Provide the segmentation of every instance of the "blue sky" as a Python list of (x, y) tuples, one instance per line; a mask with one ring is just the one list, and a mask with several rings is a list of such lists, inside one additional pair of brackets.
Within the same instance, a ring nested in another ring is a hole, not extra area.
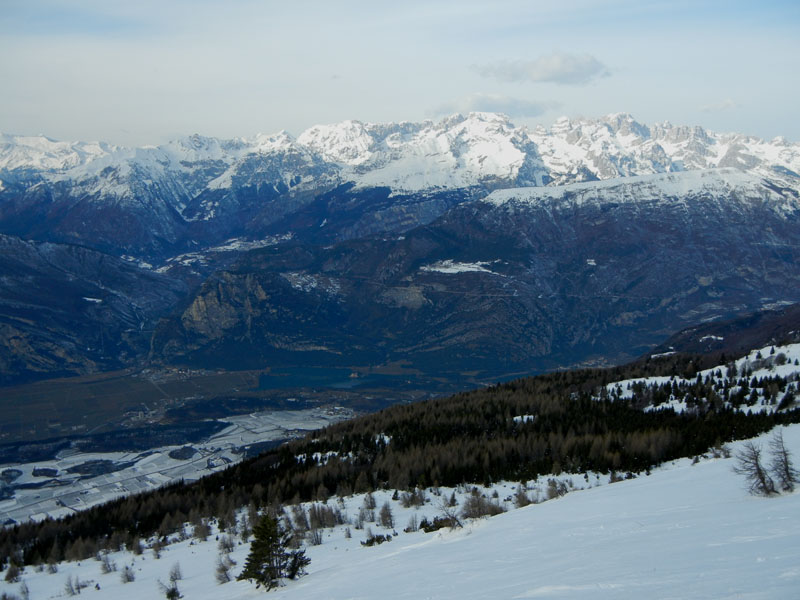
[(560, 115), (594, 117), (613, 112), (629, 112), (645, 124), (666, 121), (770, 138), (779, 135), (800, 142), (800, 121), (797, 110), (800, 81), (800, 2), (576, 0), (544, 1), (407, 1), (402, 4), (359, 1), (320, 1), (190, 0), (119, 2), (108, 0), (0, 0), (0, 131), (24, 134), (41, 133), (59, 139), (101, 139), (123, 144), (154, 144), (191, 133), (230, 137), (287, 130), (296, 135), (313, 124), (352, 119), (375, 121), (436, 119), (448, 113), (487, 109), (508, 113), (517, 124), (550, 124)]

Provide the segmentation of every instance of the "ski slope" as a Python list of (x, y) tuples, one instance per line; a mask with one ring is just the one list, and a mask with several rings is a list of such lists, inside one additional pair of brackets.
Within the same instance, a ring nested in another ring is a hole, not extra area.
[[(392, 504), (396, 524), (393, 532), (370, 522), (362, 531), (349, 524), (324, 530), (323, 544), (306, 548), (311, 561), (308, 575), (268, 594), (269, 599), (449, 599), (586, 598), (597, 599), (707, 598), (796, 599), (800, 588), (800, 492), (769, 498), (749, 496), (743, 478), (732, 471), (734, 459), (706, 457), (695, 461), (683, 459), (654, 470), (651, 475), (609, 484), (607, 476), (571, 476), (573, 490), (561, 497), (517, 509), (510, 508), (516, 484), (495, 484), (500, 501), (510, 509), (502, 515), (466, 522), (463, 529), (403, 533), (409, 518), (440, 514), (437, 496), (428, 491), (429, 503), (418, 509)], [(206, 543), (188, 539), (168, 546), (157, 560), (149, 550), (138, 556), (122, 552), (109, 555), (119, 568), (132, 563), (136, 581), (122, 584), (119, 571), (102, 575), (100, 562), (62, 563), (55, 575), (27, 567), (22, 577), (33, 599), (65, 597), (65, 581), (72, 576), (90, 584), (81, 594), (96, 599), (133, 600), (164, 597), (157, 581), (168, 583), (170, 570), (177, 562), (184, 576), (177, 584), (184, 598), (196, 600), (265, 598), (263, 590), (246, 581), (217, 584), (214, 567), (219, 553), (213, 534)], [(800, 424), (783, 428), (785, 442), (797, 461), (800, 456)], [(364, 496), (351, 496), (340, 505), (335, 498), (328, 501), (354, 521)], [(392, 534), (392, 541), (371, 548), (360, 545), (369, 526), (374, 534)], [(231, 556), (238, 562), (231, 574), (241, 571), (250, 544), (238, 542)], [(20, 583), (2, 583), (0, 591), (19, 596)], [(376, 492), (377, 512), (393, 492)], [(755, 440), (766, 447), (771, 433)], [(469, 490), (457, 491), (460, 505)], [(452, 490), (441, 489), (441, 498), (449, 497)], [(540, 491), (546, 488), (546, 481), (538, 481)], [(741, 443), (730, 444), (734, 453)], [(353, 537), (344, 536), (347, 526)]]

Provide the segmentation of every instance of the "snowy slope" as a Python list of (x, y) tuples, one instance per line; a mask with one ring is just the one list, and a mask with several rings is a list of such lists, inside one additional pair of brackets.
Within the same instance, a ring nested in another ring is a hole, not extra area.
[[(733, 459), (706, 458), (693, 465), (690, 458), (674, 462), (641, 477), (609, 485), (591, 476), (585, 490), (573, 490), (565, 496), (466, 524), (462, 530), (402, 533), (409, 518), (438, 515), (437, 497), (429, 493), (429, 503), (418, 509), (393, 504), (397, 534), (372, 523), (371, 532), (392, 535), (393, 540), (375, 547), (361, 546), (367, 531), (348, 526), (353, 536), (347, 539), (344, 526), (325, 530), (321, 545), (306, 548), (311, 561), (308, 575), (265, 596), (271, 598), (325, 599), (424, 598), (460, 600), (494, 598), (683, 598), (795, 599), (800, 581), (800, 492), (767, 499), (748, 495), (742, 478), (732, 472)], [(100, 562), (62, 563), (54, 575), (28, 567), (21, 576), (34, 599), (65, 597), (65, 582), (76, 577), (90, 585), (83, 593), (94, 598), (134, 599), (163, 596), (157, 581), (168, 583), (170, 569), (178, 563), (183, 577), (177, 583), (182, 596), (196, 600), (265, 598), (264, 592), (248, 582), (216, 583), (215, 566), (219, 552), (213, 535), (205, 542), (187, 540), (167, 546), (156, 560), (150, 550), (139, 556), (119, 552), (108, 555), (118, 568), (132, 564), (136, 581), (123, 584), (118, 571), (102, 574)], [(795, 458), (800, 454), (800, 425), (783, 428), (785, 443)], [(342, 505), (331, 499), (328, 505), (341, 509), (353, 519), (364, 497), (352, 496)], [(240, 572), (250, 545), (236, 542), (231, 556), (238, 562), (231, 574)], [(514, 490), (513, 484), (495, 484), (501, 501)], [(1, 591), (18, 595), (20, 583), (0, 583)], [(389, 499), (390, 492), (375, 493), (378, 508)], [(766, 445), (769, 433), (756, 440)], [(462, 503), (465, 489), (456, 493)], [(443, 497), (452, 491), (441, 489)]]
[(419, 124), (405, 123), (394, 125), (363, 124), (354, 120), (335, 125), (313, 127), (300, 135), (297, 141), (316, 150), (329, 160), (346, 165), (345, 177), (357, 181), (360, 186), (388, 186), (398, 190), (415, 191), (436, 188), (460, 188), (474, 186), (497, 179), (507, 179), (523, 185), (541, 185), (545, 170), (525, 130), (514, 126), (505, 116), (490, 113), (471, 113), (466, 117), (456, 115), (437, 123), (428, 121)]
[[(797, 396), (800, 392), (797, 382), (800, 376), (800, 344), (790, 344), (783, 346), (770, 346), (751, 351), (748, 355), (724, 365), (700, 371), (696, 374), (700, 379), (713, 381), (719, 389), (729, 389), (729, 394), (735, 394), (742, 389), (744, 381), (748, 382), (747, 393), (754, 393), (752, 401), (740, 408), (743, 412), (750, 413), (764, 412), (771, 413), (776, 411), (780, 400), (786, 395)], [(629, 399), (633, 397), (636, 389), (649, 386), (663, 387), (668, 384), (689, 388), (695, 381), (678, 376), (655, 376), (645, 378), (629, 379), (611, 383), (606, 386), (607, 392), (621, 399)], [(687, 411), (688, 407), (683, 397), (670, 394), (668, 401), (656, 406), (647, 406), (644, 410), (657, 410), (669, 408), (678, 412)], [(767, 394), (768, 388), (775, 377), (787, 381), (783, 387), (776, 384), (774, 398), (770, 399)], [(752, 385), (752, 380), (758, 384)]]
[(697, 197), (705, 200), (714, 199), (722, 205), (729, 203), (732, 198), (754, 204), (767, 203), (779, 214), (800, 211), (800, 202), (796, 193), (781, 193), (758, 175), (731, 168), (723, 168), (677, 173), (663, 173), (617, 178), (601, 181), (575, 183), (554, 187), (530, 188), (514, 188), (495, 191), (481, 201), (498, 206), (537, 206), (569, 203), (579, 206), (586, 204), (604, 205), (609, 204), (617, 205), (627, 203), (645, 206), (652, 203), (667, 202), (681, 202), (687, 197)]

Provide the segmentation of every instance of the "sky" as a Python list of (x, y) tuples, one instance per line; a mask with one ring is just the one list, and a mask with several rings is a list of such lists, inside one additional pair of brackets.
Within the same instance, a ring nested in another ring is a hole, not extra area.
[(769, 139), (779, 135), (799, 142), (800, 50), (800, 2), (763, 0), (587, 0), (407, 1), (400, 3), (352, 0), (281, 0), (136, 0), (0, 0), (0, 131), (12, 134), (43, 135), (62, 140), (102, 140), (125, 145), (159, 144), (192, 133), (228, 138), (288, 130), (293, 136), (314, 125), (353, 119), (368, 122), (436, 120), (453, 113), (480, 110), (506, 113), (517, 125), (550, 125), (560, 116), (595, 118), (613, 112), (629, 112), (640, 122), (700, 125), (717, 132), (734, 131)]

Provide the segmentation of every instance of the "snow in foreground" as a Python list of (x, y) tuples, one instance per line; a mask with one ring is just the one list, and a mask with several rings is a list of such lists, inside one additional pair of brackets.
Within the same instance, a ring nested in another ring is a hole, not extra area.
[[(213, 570), (219, 552), (213, 536), (205, 543), (185, 541), (168, 546), (157, 561), (149, 550), (137, 557), (122, 552), (110, 556), (121, 567), (132, 562), (137, 580), (123, 585), (119, 572), (103, 574), (97, 560), (61, 564), (56, 575), (27, 568), (23, 574), (32, 599), (66, 597), (64, 585), (70, 575), (92, 582), (81, 596), (121, 600), (164, 597), (156, 580), (168, 582), (170, 569), (178, 562), (184, 575), (178, 587), (186, 600), (258, 598), (319, 599), (428, 598), (479, 599), (494, 598), (797, 598), (800, 581), (800, 492), (771, 498), (749, 496), (742, 477), (732, 473), (733, 459), (709, 458), (694, 464), (687, 458), (631, 480), (597, 486), (595, 477), (589, 477), (589, 489), (573, 491), (562, 497), (466, 524), (462, 530), (402, 533), (411, 514), (437, 515), (436, 497), (421, 509), (394, 507), (397, 533), (390, 542), (374, 547), (362, 547), (365, 531), (351, 528), (352, 538), (345, 538), (345, 526), (326, 531), (322, 545), (308, 547), (309, 574), (266, 596), (247, 581), (217, 585)], [(800, 461), (800, 424), (784, 428), (784, 439), (796, 462)], [(245, 543), (234, 549), (235, 573), (240, 572), (249, 547)], [(344, 509), (353, 519), (364, 497), (349, 498)], [(19, 584), (2, 584), (0, 590), (19, 595)], [(514, 492), (513, 484), (499, 485), (500, 497)], [(378, 509), (391, 494), (375, 493)], [(375, 534), (392, 532), (371, 523)], [(766, 447), (771, 433), (758, 439)]]

